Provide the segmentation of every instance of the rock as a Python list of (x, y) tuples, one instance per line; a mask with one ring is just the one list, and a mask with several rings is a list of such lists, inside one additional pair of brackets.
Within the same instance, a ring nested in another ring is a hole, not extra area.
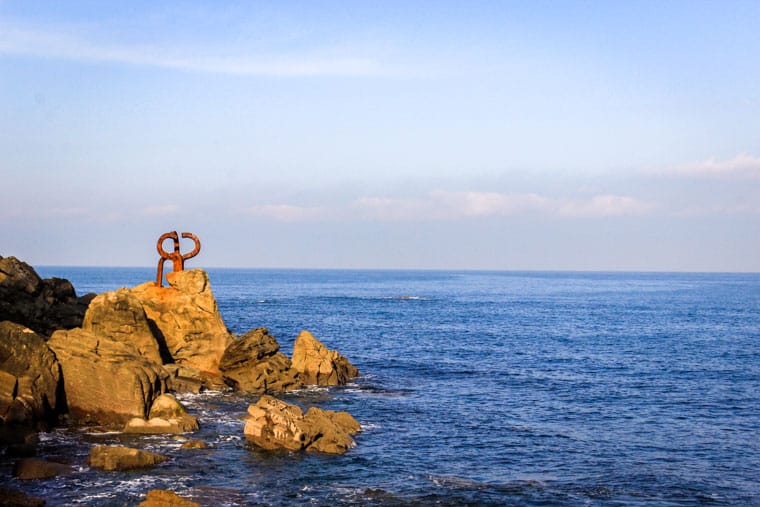
[(198, 430), (199, 426), (197, 418), (187, 413), (186, 409), (171, 394), (163, 394), (154, 401), (147, 421), (141, 418), (133, 418), (126, 425), (123, 430), (126, 433), (147, 433), (151, 434), (182, 433)]
[(220, 377), (219, 363), (226, 348), (233, 337), (222, 320), (217, 304), (209, 285), (207, 273), (200, 269), (194, 269), (167, 273), (167, 277), (170, 287), (159, 287), (153, 282), (148, 282), (133, 288), (132, 292), (141, 302), (154, 331), (159, 333), (159, 342), (165, 343), (169, 354), (174, 362), (195, 368), (208, 375)]
[(145, 418), (148, 414), (153, 401), (166, 390), (166, 385), (169, 375), (162, 367), (141, 356), (134, 346), (105, 336), (98, 336), (78, 328), (77, 329), (56, 331), (47, 343), (55, 353), (61, 366), (64, 389), (70, 415), (81, 422), (93, 422), (105, 425), (122, 425), (133, 417)]
[(6, 321), (0, 323), (0, 421), (7, 423), (19, 423), (52, 422), (55, 418), (59, 403), (58, 394), (61, 379), (60, 366), (55, 356), (41, 336), (25, 326)]
[(31, 266), (12, 256), (4, 258), (0, 257), (0, 321), (8, 320), (21, 324), (34, 330), (43, 336), (48, 336), (57, 329), (68, 329), (80, 326), (92, 294), (78, 298), (70, 282), (61, 278), (41, 279)]
[(0, 487), (0, 505), (12, 507), (41, 507), (45, 505), (46, 501), (38, 497), (32, 496), (17, 490), (3, 487)]
[(171, 364), (165, 364), (164, 368), (169, 372), (170, 376), (169, 385), (171, 390), (178, 393), (198, 393), (205, 389), (225, 389), (227, 387), (220, 377), (204, 375), (199, 369), (185, 365), (173, 363)]
[(278, 352), (279, 344), (266, 328), (259, 328), (250, 331), (229, 345), (221, 358), (220, 365), (225, 382), (237, 390), (253, 393), (261, 393), (282, 392), (302, 387), (302, 383), (298, 378), (298, 374), (291, 366), (290, 360), (283, 354)]
[(72, 472), (72, 468), (67, 465), (59, 463), (51, 462), (38, 458), (25, 458), (20, 460), (15, 464), (13, 473), (14, 477), (23, 480), (31, 480), (52, 478), (59, 475), (63, 475)]
[(182, 444), (180, 447), (182, 449), (203, 449), (208, 448), (207, 443), (201, 440), (191, 439)]
[(139, 504), (139, 507), (201, 507), (201, 504), (192, 501), (184, 498), (169, 490), (152, 490), (147, 493), (145, 500)]
[(91, 450), (88, 459), (88, 466), (109, 471), (119, 470), (120, 471), (150, 467), (163, 462), (169, 458), (162, 455), (137, 449), (119, 446), (114, 446), (96, 445)]
[(159, 344), (151, 329), (142, 304), (126, 287), (116, 291), (103, 293), (95, 297), (90, 303), (81, 326), (84, 330), (100, 336), (104, 336), (133, 345), (144, 358), (161, 365), (164, 361), (159, 350)]
[(298, 371), (305, 384), (328, 386), (333, 385), (344, 385), (349, 379), (359, 375), (359, 371), (346, 358), (336, 351), (328, 349), (312, 335), (309, 331), (303, 330), (296, 339), (292, 359), (292, 367)]
[(255, 405), (249, 406), (244, 432), (247, 440), (264, 449), (275, 449), (282, 448), (295, 451), (304, 450), (331, 453), (343, 453), (355, 445), (351, 436), (361, 430), (359, 423), (348, 413), (323, 410), (313, 407), (304, 415), (300, 408), (264, 394)]

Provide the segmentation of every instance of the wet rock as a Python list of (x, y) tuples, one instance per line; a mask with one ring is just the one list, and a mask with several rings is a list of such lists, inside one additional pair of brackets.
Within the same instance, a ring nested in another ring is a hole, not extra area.
[(298, 373), (291, 367), (291, 361), (283, 354), (279, 352), (279, 344), (266, 328), (260, 328), (250, 331), (230, 344), (225, 351), (220, 362), (220, 366), (225, 382), (237, 390), (252, 393), (267, 393), (288, 391), (302, 387), (302, 383), (298, 377)]
[(70, 329), (81, 325), (88, 304), (93, 295), (89, 295), (78, 298), (70, 282), (61, 278), (41, 279), (32, 267), (14, 257), (10, 256), (5, 258), (0, 257), (0, 321), (7, 320), (21, 324), (34, 330), (41, 335), (48, 336), (57, 329)]
[(180, 447), (183, 449), (204, 449), (208, 448), (208, 444), (202, 440), (190, 439), (182, 444)]
[(233, 338), (223, 321), (209, 284), (207, 273), (200, 269), (193, 269), (167, 273), (167, 277), (170, 287), (159, 287), (153, 282), (148, 282), (133, 288), (132, 292), (141, 302), (154, 332), (158, 337), (159, 343), (165, 343), (168, 353), (174, 362), (195, 368), (208, 376), (221, 378), (219, 363), (226, 348)]
[(264, 449), (275, 449), (282, 448), (295, 451), (304, 450), (338, 454), (345, 452), (355, 445), (351, 435), (356, 434), (361, 428), (358, 422), (347, 412), (326, 411), (312, 406), (306, 414), (297, 406), (293, 405), (264, 394), (255, 405), (249, 406), (244, 432), (246, 439), (252, 443)]
[(42, 337), (25, 326), (6, 321), (0, 323), (0, 421), (6, 423), (16, 423), (31, 424), (37, 422), (52, 422), (55, 418), (58, 405), (58, 394), (61, 377), (59, 364), (55, 356)]
[(296, 339), (292, 359), (292, 367), (298, 371), (305, 384), (328, 386), (345, 384), (349, 379), (359, 375), (359, 371), (342, 355), (338, 352), (327, 348), (308, 331), (303, 330)]
[(165, 434), (170, 433), (184, 433), (198, 430), (199, 426), (197, 418), (187, 413), (186, 409), (171, 394), (163, 394), (154, 401), (149, 414), (149, 419), (135, 418), (131, 419), (122, 430), (126, 433)]
[(145, 500), (139, 504), (139, 507), (201, 507), (201, 504), (195, 502), (182, 497), (171, 491), (167, 490), (152, 490), (147, 493)]
[(92, 447), (88, 459), (88, 466), (101, 469), (108, 471), (120, 471), (150, 467), (163, 462), (169, 458), (162, 455), (137, 449), (119, 446), (109, 446), (100, 445)]
[(80, 422), (93, 422), (105, 425), (122, 425), (133, 417), (146, 418), (154, 400), (166, 391), (169, 374), (161, 366), (141, 356), (134, 346), (105, 336), (99, 336), (78, 328), (73, 330), (58, 331), (53, 334), (48, 344), (55, 353), (61, 366), (63, 382), (69, 414)]
[(15, 464), (13, 472), (14, 477), (23, 480), (28, 480), (45, 479), (67, 474), (72, 472), (72, 467), (64, 464), (48, 461), (38, 458), (24, 458)]
[(46, 501), (38, 497), (32, 496), (17, 490), (3, 487), (0, 487), (0, 506), (17, 507), (40, 507), (45, 505)]
[(98, 295), (91, 301), (83, 320), (82, 329), (96, 335), (109, 337), (117, 341), (128, 343), (135, 347), (142, 356), (151, 361), (160, 364), (164, 362), (159, 349), (159, 344), (151, 329), (142, 304), (126, 287), (112, 292), (108, 292)]
[(215, 376), (208, 376), (196, 368), (180, 364), (172, 363), (163, 365), (170, 375), (169, 384), (171, 390), (177, 393), (193, 393), (197, 394), (206, 389), (214, 389), (218, 390), (227, 388), (221, 377)]

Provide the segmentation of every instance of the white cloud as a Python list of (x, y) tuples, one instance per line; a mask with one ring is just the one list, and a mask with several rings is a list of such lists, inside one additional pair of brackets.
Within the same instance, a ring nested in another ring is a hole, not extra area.
[(422, 198), (388, 198), (366, 197), (353, 201), (352, 207), (360, 216), (371, 219), (392, 221), (407, 220), (436, 220), (498, 216), (510, 216), (533, 213), (566, 218), (583, 217), (587, 218), (646, 214), (654, 208), (653, 204), (627, 196), (611, 195), (599, 195), (586, 198), (553, 198), (532, 193), (524, 194), (510, 194), (490, 192), (463, 192), (435, 191)]
[(718, 160), (711, 158), (701, 162), (670, 167), (658, 172), (662, 172), (667, 175), (704, 178), (735, 179), (760, 179), (760, 158), (746, 153), (737, 155), (733, 158), (724, 160)]
[(163, 216), (176, 214), (179, 210), (179, 206), (172, 204), (166, 205), (150, 206), (143, 209), (143, 214), (151, 216)]
[(306, 207), (283, 204), (275, 205), (259, 205), (248, 208), (245, 212), (250, 216), (270, 219), (282, 222), (303, 222), (316, 220), (326, 217), (326, 209), (319, 207)]
[(102, 44), (63, 32), (34, 30), (5, 23), (0, 25), (0, 53), (96, 63), (117, 63), (164, 68), (186, 71), (245, 76), (295, 77), (324, 76), (358, 76), (387, 75), (390, 71), (372, 59), (361, 57), (327, 57), (274, 55), (270, 57), (256, 58), (243, 55), (202, 55), (197, 49), (150, 46)]

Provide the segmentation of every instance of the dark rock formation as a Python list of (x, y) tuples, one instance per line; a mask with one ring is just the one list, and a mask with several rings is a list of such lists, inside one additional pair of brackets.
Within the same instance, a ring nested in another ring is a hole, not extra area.
[(48, 336), (57, 329), (70, 329), (81, 325), (87, 306), (94, 295), (86, 295), (78, 299), (71, 283), (67, 280), (56, 278), (42, 280), (31, 266), (12, 256), (4, 258), (0, 257), (0, 322), (5, 320), (18, 323), (30, 328), (42, 335)]
[(83, 422), (94, 422), (107, 425), (122, 425), (133, 417), (146, 418), (154, 400), (166, 391), (169, 374), (161, 366), (142, 357), (133, 345), (104, 336), (100, 336), (78, 329), (56, 331), (47, 343), (55, 353), (61, 366), (64, 387), (69, 413), (77, 420)]
[(36, 422), (50, 422), (54, 421), (59, 403), (58, 397), (61, 377), (59, 364), (55, 356), (42, 337), (27, 327), (11, 322), (0, 322), (0, 421), (7, 423), (15, 423), (32, 424)]
[(25, 458), (20, 460), (15, 464), (13, 474), (17, 478), (23, 480), (27, 480), (46, 479), (70, 473), (73, 471), (71, 466), (60, 463), (52, 462), (38, 458)]
[(296, 339), (292, 359), (292, 366), (300, 375), (305, 384), (328, 386), (345, 384), (349, 379), (359, 375), (359, 371), (342, 355), (334, 350), (330, 350), (315, 338), (309, 331), (303, 330)]
[(229, 345), (221, 358), (220, 365), (225, 382), (237, 390), (253, 393), (262, 393), (281, 392), (300, 388), (303, 384), (298, 378), (298, 374), (291, 366), (291, 361), (283, 354), (279, 352), (279, 344), (266, 328), (259, 328), (250, 331)]
[(3, 487), (0, 487), (0, 505), (12, 507), (41, 507), (45, 505), (46, 501), (43, 499), (29, 495), (20, 491)]
[(88, 459), (88, 466), (101, 469), (108, 471), (120, 471), (150, 467), (163, 462), (169, 458), (162, 455), (137, 449), (119, 446), (109, 446), (100, 445), (92, 447)]
[(358, 422), (347, 412), (328, 411), (313, 407), (305, 414), (298, 406), (292, 405), (268, 395), (263, 395), (255, 405), (249, 406), (244, 432), (246, 439), (252, 443), (265, 449), (273, 449), (282, 448), (295, 451), (304, 450), (338, 454), (345, 452), (355, 444), (351, 436), (362, 429)]

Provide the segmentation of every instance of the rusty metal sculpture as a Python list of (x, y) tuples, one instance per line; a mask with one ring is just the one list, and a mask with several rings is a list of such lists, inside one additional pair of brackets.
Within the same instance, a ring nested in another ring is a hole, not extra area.
[[(173, 263), (173, 271), (180, 271), (184, 269), (184, 261), (195, 256), (199, 253), (201, 246), (199, 239), (194, 234), (187, 232), (182, 232), (180, 237), (194, 240), (195, 247), (192, 251), (184, 255), (180, 253), (180, 242), (178, 234), (175, 230), (162, 235), (159, 239), (157, 245), (157, 249), (160, 256), (157, 272), (157, 286), (161, 288), (163, 279), (163, 267), (166, 260), (171, 260)], [(174, 252), (167, 252), (163, 250), (163, 244), (165, 240), (170, 238), (174, 241)]]

